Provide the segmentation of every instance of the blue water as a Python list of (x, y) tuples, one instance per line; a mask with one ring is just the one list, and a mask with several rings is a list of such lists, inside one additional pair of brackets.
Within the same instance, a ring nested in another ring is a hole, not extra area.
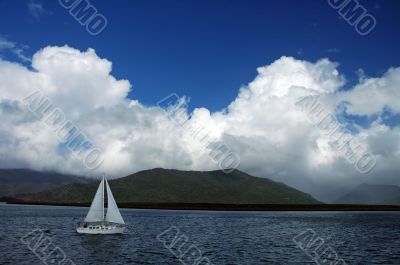
[(85, 235), (77, 234), (74, 229), (74, 218), (83, 218), (88, 208), (45, 206), (0, 205), (0, 264), (45, 264), (19, 239), (37, 227), (45, 231), (44, 236), (51, 238), (53, 245), (60, 247), (68, 258), (77, 264), (184, 264), (157, 239), (157, 235), (172, 226), (176, 227), (181, 235), (185, 235), (190, 245), (194, 245), (201, 251), (202, 257), (208, 258), (214, 264), (317, 264), (292, 241), (294, 237), (307, 229), (312, 229), (325, 241), (321, 249), (330, 247), (348, 264), (400, 264), (400, 213), (368, 212), (231, 212), (144, 210), (122, 209), (122, 214), (129, 227), (124, 235)]

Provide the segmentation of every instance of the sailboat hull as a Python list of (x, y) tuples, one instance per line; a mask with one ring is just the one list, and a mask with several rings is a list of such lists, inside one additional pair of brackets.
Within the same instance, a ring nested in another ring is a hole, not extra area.
[(89, 226), (85, 228), (83, 227), (77, 227), (77, 232), (83, 234), (121, 234), (125, 231), (126, 227), (124, 226)]

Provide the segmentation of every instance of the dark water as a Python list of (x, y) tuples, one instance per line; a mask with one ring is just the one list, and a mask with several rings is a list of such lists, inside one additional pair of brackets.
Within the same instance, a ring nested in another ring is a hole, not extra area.
[(324, 247), (332, 247), (347, 264), (400, 264), (400, 213), (332, 212), (328, 213), (320, 212), (219, 212), (197, 211), (121, 210), (129, 228), (124, 235), (79, 235), (74, 230), (74, 218), (81, 218), (86, 214), (87, 208), (40, 206), (16, 206), (0, 204), (0, 264), (45, 264), (21, 242), (20, 238), (36, 228), (45, 229), (45, 235), (51, 238), (54, 245), (60, 247), (75, 264), (183, 264), (157, 239), (157, 235), (171, 226), (176, 226), (188, 239), (190, 243), (198, 247), (204, 257), (208, 257), (213, 264), (315, 264), (307, 254), (296, 246), (292, 239), (306, 229), (311, 228), (325, 241)]

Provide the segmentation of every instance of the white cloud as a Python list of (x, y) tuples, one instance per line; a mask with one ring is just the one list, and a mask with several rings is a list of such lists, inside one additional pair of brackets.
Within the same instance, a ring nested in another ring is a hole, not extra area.
[(0, 50), (7, 49), (11, 49), (15, 47), (15, 44), (12, 42), (0, 37)]
[(381, 78), (370, 78), (363, 76), (360, 83), (351, 90), (342, 94), (340, 99), (348, 102), (349, 104), (347, 109), (348, 113), (358, 115), (368, 115), (379, 114), (383, 112), (385, 108), (387, 108), (396, 113), (400, 113), (400, 86), (399, 88), (400, 80), (400, 68), (390, 68)]
[(45, 9), (42, 3), (34, 2), (36, 1), (32, 0), (27, 4), (29, 14), (37, 21), (40, 21), (41, 17), (45, 16), (46, 15), (52, 15), (52, 12), (48, 10)]
[(0, 59), (2, 54), (3, 53), (7, 51), (11, 52), (13, 54), (23, 62), (29, 62), (32, 60), (31, 59), (24, 55), (24, 49), (26, 49), (26, 46), (22, 46), (17, 44), (17, 43), (11, 41), (4, 37), (0, 36)]
[[(355, 136), (376, 155), (378, 162), (373, 172), (367, 175), (358, 174), (356, 169), (331, 147), (328, 140), (309, 121), (304, 113), (295, 107), (295, 103), (301, 96), (318, 95), (325, 104), (327, 109), (333, 112), (342, 100), (349, 101), (348, 111), (355, 114), (377, 113), (386, 105), (396, 112), (400, 112), (395, 96), (397, 92), (394, 87), (399, 85), (400, 69), (391, 69), (382, 77), (377, 79), (365, 78), (353, 89), (348, 92), (339, 92), (346, 79), (338, 73), (337, 64), (324, 58), (314, 63), (283, 56), (268, 66), (259, 67), (257, 77), (240, 91), (239, 95), (225, 110), (213, 113), (202, 107), (187, 114), (190, 118), (183, 128), (169, 118), (161, 108), (153, 106), (144, 106), (140, 102), (126, 98), (131, 86), (128, 80), (118, 80), (111, 75), (112, 62), (101, 58), (91, 48), (84, 52), (66, 46), (62, 47), (47, 47), (37, 52), (33, 57), (31, 70), (18, 63), (0, 60), (0, 116), (2, 123), (0, 130), (0, 167), (29, 167), (35, 169), (46, 169), (78, 174), (88, 173), (80, 161), (60, 150), (61, 146), (55, 134), (46, 127), (24, 108), (21, 99), (38, 88), (46, 95), (98, 146), (104, 150), (105, 161), (95, 173), (104, 172), (113, 176), (120, 176), (140, 170), (157, 167), (200, 170), (218, 169), (217, 165), (208, 155), (209, 151), (190, 133), (190, 129), (204, 123), (215, 138), (227, 144), (241, 159), (240, 169), (259, 176), (281, 181), (326, 199), (339, 189), (362, 182), (374, 182), (400, 183), (393, 172), (399, 172), (400, 144), (400, 131), (398, 127), (392, 128), (386, 126), (378, 118), (369, 128), (363, 129)], [(378, 100), (367, 102), (366, 90), (379, 94)], [(167, 95), (160, 95), (161, 100)]]

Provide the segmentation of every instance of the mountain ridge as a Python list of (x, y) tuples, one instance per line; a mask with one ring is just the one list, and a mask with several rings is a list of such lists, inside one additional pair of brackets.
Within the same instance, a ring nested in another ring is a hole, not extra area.
[(22, 193), (34, 192), (38, 192), (62, 186), (67, 184), (76, 183), (88, 183), (92, 181), (92, 180), (79, 176), (72, 175), (59, 173), (50, 171), (37, 171), (29, 169), (0, 169), (0, 197), (9, 196)]
[(334, 203), (347, 204), (365, 204), (388, 205), (396, 205), (400, 204), (400, 187), (395, 185), (376, 184), (372, 184), (362, 183), (352, 190), (338, 198)]
[[(210, 171), (182, 171), (174, 169), (170, 169), (154, 168), (155, 169), (144, 170), (118, 179), (108, 180), (113, 192), (118, 203), (206, 203), (229, 204), (316, 204), (321, 203), (310, 195), (290, 187), (285, 184), (277, 182), (264, 178), (255, 177), (241, 171), (235, 170), (230, 173), (225, 173), (220, 170)], [(13, 197), (16, 199), (28, 201), (47, 202), (86, 203), (91, 201), (97, 188), (98, 182), (87, 184), (71, 184), (53, 189), (36, 193), (24, 194), (20, 194)]]

